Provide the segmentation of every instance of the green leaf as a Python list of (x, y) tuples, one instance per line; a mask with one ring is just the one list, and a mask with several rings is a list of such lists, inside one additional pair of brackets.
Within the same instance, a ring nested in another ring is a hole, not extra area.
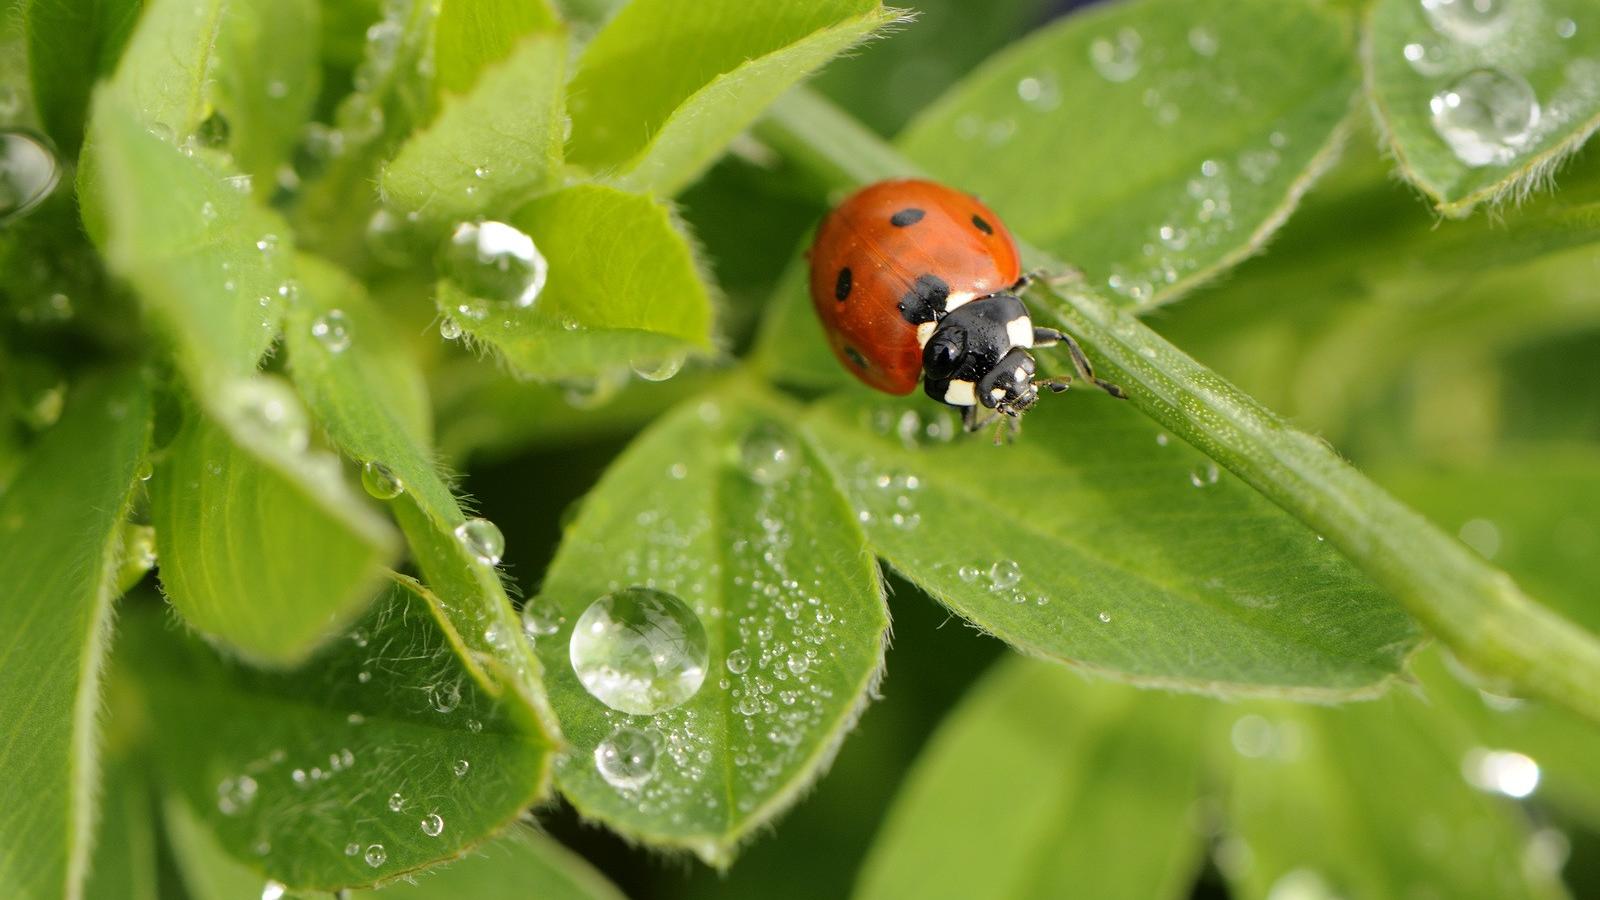
[[(558, 765), (558, 785), (577, 810), (636, 840), (662, 847), (687, 847), (712, 864), (727, 865), (741, 841), (796, 800), (831, 758), (880, 674), (887, 622), (881, 584), (849, 509), (833, 488), (819, 462), (787, 427), (795, 412), (771, 399), (738, 388), (674, 410), (635, 441), (586, 498), (532, 605), (561, 624), (556, 632), (535, 642), (548, 670), (551, 696), (573, 749)], [(641, 584), (669, 593), (685, 602), (705, 629), (709, 651), (704, 682), (684, 704), (646, 717), (617, 712), (584, 689), (569, 659), (569, 642), (579, 616), (601, 595)], [(613, 787), (596, 767), (600, 745), (621, 728), (634, 728), (654, 744), (657, 761), (648, 780), (636, 787)]]
[(319, 459), (287, 447), (277, 450), (263, 440), (244, 450), (228, 431), (201, 415), (190, 415), (158, 468), (151, 488), (151, 518), (156, 530), (161, 582), (166, 597), (193, 627), (255, 661), (279, 665), (296, 663), (365, 608), (395, 548), (391, 530), (346, 488), (332, 459)]
[(650, 198), (598, 185), (579, 185), (536, 199), (509, 218), (509, 222), (532, 237), (549, 266), (548, 280), (534, 305), (524, 308), (470, 297), (449, 280), (439, 283), (440, 309), (459, 323), (467, 335), (497, 350), (519, 374), (540, 379), (597, 377), (634, 363), (649, 364), (711, 349), (711, 303), (691, 246), (667, 206)]
[(35, 444), (0, 501), (0, 665), (14, 676), (0, 683), (0, 714), (9, 734), (0, 755), (0, 879), (10, 895), (23, 898), (81, 896), (90, 856), (98, 762), (97, 714), (100, 707), (100, 678), (108, 644), (120, 527), (127, 512), (149, 432), (150, 398), (140, 375), (122, 372), (99, 376), (72, 386), (62, 419)]
[(253, 178), (254, 196), (264, 201), (278, 188), (278, 172), (300, 140), (317, 98), (319, 77), (319, 8), (315, 0), (230, 0), (218, 38), (216, 67), (216, 113), (226, 124), (229, 148), (240, 170)]
[(103, 89), (97, 96), (91, 133), (97, 178), (92, 188), (103, 214), (102, 233), (96, 235), (111, 270), (132, 284), (141, 302), (175, 344), (177, 362), (200, 401), (216, 411), (226, 384), (250, 373), (273, 340), (283, 295), (293, 292), (282, 225), (226, 180), (233, 174), (206, 154), (184, 155), (171, 141), (148, 130), (148, 122), (122, 100), (120, 92)]
[(1539, 185), (1600, 126), (1600, 10), (1586, 0), (1544, 0), (1540, 3), (1499, 5), (1486, 15), (1452, 3), (1430, 11), (1412, 0), (1378, 0), (1369, 16), (1366, 61), (1369, 99), (1403, 175), (1422, 189), (1445, 215), (1464, 216), (1480, 203), (1525, 196)]
[[(142, 125), (161, 131), (169, 141), (183, 141), (192, 135), (209, 112), (206, 85), (211, 73), (224, 16), (224, 0), (147, 0), (107, 90), (115, 93)], [(193, 207), (182, 207), (182, 212), (192, 215)]]
[[(426, 422), (406, 409), (420, 375), (409, 355), (392, 350), (399, 345), (357, 283), (326, 263), (304, 256), (298, 265), (306, 283), (290, 313), (286, 336), (291, 372), (318, 422), (348, 455), (386, 470), (404, 489), (390, 501), (417, 564), (441, 604), (439, 612), (449, 623), (466, 649), (461, 663), (496, 697), (508, 686), (541, 722), (547, 740), (554, 744), (558, 733), (541, 686), (539, 663), (529, 648), (515, 636), (522, 630), (496, 570), (467, 550), (455, 532), (467, 520), (447, 481), (436, 471), (428, 448)], [(347, 347), (316, 336), (335, 322), (343, 323)]]
[[(1083, 344), (1106, 377), (1124, 387), (1133, 405), (1323, 535), (1446, 644), (1470, 669), (1514, 682), (1518, 689), (1600, 721), (1600, 641), (1528, 597), (1509, 579), (1362, 476), (1322, 440), (1292, 427), (1258, 401), (1162, 338), (1105, 295), (1082, 285), (1068, 289), (1042, 284), (1035, 297), (1035, 317), (1063, 327)], [(916, 167), (815, 95), (799, 91), (780, 101), (760, 133), (822, 178), (842, 186), (910, 174)], [(1023, 257), (1032, 267), (1061, 271), (1062, 262), (1023, 243)]]
[(558, 177), (561, 167), (566, 46), (561, 34), (531, 36), (518, 44), (504, 61), (491, 64), (471, 91), (459, 97), (446, 97), (441, 114), (428, 128), (412, 137), (383, 172), (382, 188), (389, 208), (416, 215), (436, 227), (509, 210)]
[[(1483, 752), (1446, 717), (1421, 699), (1399, 692), (1373, 702), (1330, 709), (1282, 704), (1230, 708), (1223, 714), (1234, 760), (1227, 812), (1229, 835), (1219, 859), (1237, 897), (1249, 899), (1287, 896), (1404, 896), (1422, 891), (1455, 898), (1550, 898), (1566, 896), (1554, 873), (1523, 864), (1528, 832), (1526, 820), (1508, 801), (1473, 789), (1464, 778), (1480, 766)], [(1527, 773), (1506, 775), (1516, 781)]]
[(113, 70), (141, 10), (141, 0), (28, 0), (22, 6), (28, 46), (27, 58), (37, 107), (46, 130), (62, 153), (74, 154), (83, 139), (87, 111), (93, 84)]
[(161, 896), (157, 857), (156, 817), (151, 800), (151, 787), (144, 768), (131, 757), (107, 759), (98, 793), (100, 800), (93, 854), (82, 895), (100, 900), (157, 900)]
[[(914, 583), (970, 621), (1025, 652), (1137, 683), (1222, 694), (1274, 694), (1326, 699), (1376, 693), (1399, 673), (1419, 634), (1403, 612), (1314, 534), (1194, 451), (1108, 398), (1067, 396), (1029, 412), (1023, 435), (1001, 456), (984, 440), (951, 440), (960, 427), (954, 416), (927, 408), (925, 397), (906, 403), (847, 398), (820, 405), (805, 422), (806, 432), (857, 510), (874, 552)], [(962, 522), (960, 541), (941, 540), (949, 522)]]
[(1123, 305), (1145, 308), (1170, 301), (1259, 250), (1334, 156), (1357, 87), (1352, 49), (1346, 21), (1303, 0), (1148, 0), (1109, 6), (1066, 18), (995, 57), (915, 120), (898, 144), (939, 179), (982, 196), (1015, 232), (1082, 269), (1092, 283), (1112, 286)]
[(520, 40), (530, 34), (552, 30), (560, 26), (560, 18), (548, 0), (443, 0), (436, 23), (434, 57), (438, 73), (438, 85), (441, 90), (464, 95), (478, 80), (483, 69), (510, 57)]
[[(388, 881), (461, 854), (503, 828), (539, 797), (548, 777), (550, 742), (521, 704), (496, 702), (460, 662), (465, 649), (418, 584), (399, 577), (357, 627), (302, 668), (285, 674), (256, 670), (223, 658), (192, 639), (173, 633), (149, 615), (138, 621), (132, 664), (144, 685), (163, 776), (227, 852), (253, 870), (296, 889), (332, 890)], [(217, 727), (224, 722), (248, 723), (247, 727)]]
[(365, 896), (387, 900), (451, 900), (470, 897), (476, 900), (518, 900), (529, 896), (530, 891), (542, 900), (622, 900), (623, 894), (579, 856), (543, 834), (521, 825), (513, 826), (501, 836), (486, 844), (473, 856), (429, 872), (412, 883), (400, 883)]
[(1196, 700), (1089, 681), (1056, 667), (1011, 657), (994, 668), (942, 725), (897, 796), (864, 865), (855, 894), (856, 898), (1085, 897), (1138, 900), (1187, 897), (1201, 847), (1188, 815), (1199, 789), (1201, 748), (1196, 735), (1204, 707)]
[(689, 5), (666, 0), (634, 0), (609, 21), (581, 56), (569, 93), (574, 126), (569, 150), (570, 160), (599, 172), (612, 172), (619, 186), (669, 197), (695, 179), (768, 103), (826, 62), (895, 20), (900, 13), (882, 8), (876, 0), (831, 0), (753, 4), (727, 0), (706, 0)]
[(230, 855), (221, 845), (217, 837), (179, 795), (167, 796), (161, 808), (161, 818), (165, 828), (165, 835), (188, 895), (199, 900), (223, 900), (227, 898), (249, 898), (262, 894), (266, 881), (261, 874)]

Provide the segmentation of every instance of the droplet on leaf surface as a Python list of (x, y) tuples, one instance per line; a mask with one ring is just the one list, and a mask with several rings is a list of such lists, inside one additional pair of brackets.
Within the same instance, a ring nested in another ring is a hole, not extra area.
[(708, 656), (707, 636), (700, 620), (683, 601), (666, 592), (635, 586), (609, 594), (594, 601), (576, 621), (569, 647), (570, 664), (588, 693), (614, 710), (637, 715), (651, 715), (677, 706), (694, 696), (705, 679)]

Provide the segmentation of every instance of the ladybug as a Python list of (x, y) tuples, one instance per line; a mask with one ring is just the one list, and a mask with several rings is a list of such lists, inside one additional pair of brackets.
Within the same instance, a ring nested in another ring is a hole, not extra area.
[(1057, 330), (1034, 326), (1019, 294), (1032, 279), (1022, 272), (1017, 245), (999, 217), (973, 196), (927, 180), (905, 179), (876, 182), (849, 196), (822, 221), (809, 254), (811, 297), (834, 353), (851, 372), (868, 385), (891, 394), (911, 394), (920, 379), (927, 396), (961, 410), (967, 430), (976, 430), (1000, 414), (1014, 423), (1037, 399), (1040, 386), (1058, 392), (1065, 390), (1072, 376), (1036, 380), (1031, 348), (1064, 343), (1079, 375), (1117, 397), (1125, 396), (1121, 389), (1096, 377), (1073, 338)]

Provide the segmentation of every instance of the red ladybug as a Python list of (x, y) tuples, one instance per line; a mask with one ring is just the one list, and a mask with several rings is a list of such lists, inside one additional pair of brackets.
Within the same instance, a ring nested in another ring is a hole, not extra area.
[(878, 182), (851, 195), (823, 220), (810, 252), (812, 298), (833, 350), (846, 367), (869, 386), (894, 394), (910, 394), (921, 375), (925, 394), (962, 411), (969, 431), (1000, 413), (1016, 419), (1037, 400), (1039, 386), (1064, 391), (1071, 377), (1037, 380), (1030, 348), (1064, 342), (1080, 375), (1118, 397), (1122, 390), (1095, 377), (1076, 342), (1058, 330), (1035, 327), (1018, 295), (1030, 279), (1022, 273), (1016, 244), (1000, 219), (978, 200), (964, 193), (930, 181), (910, 179)]

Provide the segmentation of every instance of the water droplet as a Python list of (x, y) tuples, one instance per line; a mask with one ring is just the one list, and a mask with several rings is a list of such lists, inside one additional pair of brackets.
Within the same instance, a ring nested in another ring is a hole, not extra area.
[(217, 786), (217, 805), (220, 812), (228, 817), (240, 814), (252, 804), (256, 796), (258, 788), (257, 782), (247, 774), (224, 778)]
[(261, 900), (280, 900), (285, 896), (287, 889), (284, 884), (274, 881), (269, 880), (264, 885), (261, 892)]
[(456, 777), (465, 777), (468, 773), (470, 769), (470, 764), (468, 760), (464, 759), (459, 759), (453, 766), (452, 770)]
[(631, 365), (632, 371), (641, 379), (652, 382), (660, 382), (668, 380), (675, 376), (681, 369), (685, 361), (683, 356), (670, 356), (663, 359), (656, 360), (634, 361)]
[(1101, 623), (1108, 624), (1112, 621), (1112, 617), (1110, 613), (1106, 611), (1100, 611), (1097, 617)]
[(1049, 111), (1059, 107), (1062, 98), (1056, 75), (1052, 72), (1045, 72), (1025, 77), (1018, 81), (1016, 88), (1019, 99), (1032, 108), (1041, 111)]
[(808, 670), (810, 663), (809, 659), (802, 655), (798, 654), (790, 654), (784, 663), (790, 673), (797, 676), (803, 674)]
[(1458, 531), (1459, 539), (1487, 559), (1493, 559), (1498, 553), (1501, 547), (1501, 537), (1498, 527), (1490, 520), (1479, 518), (1466, 521)]
[(1420, 74), (1431, 76), (1441, 74), (1448, 65), (1448, 56), (1445, 47), (1436, 40), (1429, 40), (1408, 43), (1403, 46), (1402, 51), (1403, 56), (1413, 69)]
[(1181, 226), (1164, 224), (1158, 228), (1158, 236), (1162, 243), (1171, 249), (1177, 251), (1184, 251), (1189, 244), (1190, 238), (1188, 230)]
[[(1337, 891), (1317, 872), (1304, 868), (1297, 868), (1287, 872), (1275, 880), (1271, 885), (1266, 896), (1266, 900), (1338, 900), (1342, 895)], [(1248, 851), (1247, 844), (1240, 848)]]
[(1013, 589), (1020, 581), (1022, 576), (1021, 566), (1013, 560), (1004, 560), (993, 563), (989, 571), (989, 589), (996, 592)]
[(421, 829), (425, 835), (432, 837), (437, 837), (443, 833), (445, 823), (443, 819), (438, 813), (432, 813), (422, 819), (420, 825)]
[(594, 756), (596, 769), (609, 785), (620, 790), (634, 790), (653, 779), (656, 759), (656, 749), (650, 736), (644, 732), (630, 727), (621, 727), (595, 747)]
[(199, 210), (199, 214), (202, 220), (208, 223), (214, 222), (219, 214), (214, 204), (210, 201), (204, 201)]
[(1220, 471), (1216, 463), (1209, 463), (1202, 469), (1192, 470), (1189, 475), (1189, 479), (1192, 486), (1199, 488), (1217, 484), (1220, 478)]
[(265, 444), (278, 446), (297, 453), (305, 449), (309, 441), (309, 427), (304, 410), (296, 394), (283, 380), (274, 376), (255, 376), (232, 380), (223, 390), (224, 404), (236, 425)]
[(459, 322), (452, 318), (446, 317), (441, 320), (439, 327), (440, 334), (443, 339), (452, 341), (460, 338), (463, 333), (463, 329)]
[(36, 208), (56, 187), (60, 174), (58, 162), (46, 139), (27, 131), (8, 129), (0, 131), (0, 225), (19, 218)]
[(1210, 58), (1216, 55), (1220, 45), (1219, 38), (1212, 29), (1204, 25), (1197, 25), (1188, 30), (1188, 43), (1195, 52), (1201, 56)]
[(1556, 32), (1559, 37), (1563, 39), (1572, 39), (1576, 34), (1578, 29), (1577, 24), (1572, 18), (1563, 18), (1556, 23)]
[(491, 521), (481, 518), (472, 518), (458, 525), (454, 531), (456, 537), (466, 551), (481, 562), (490, 565), (497, 565), (503, 556), (504, 548), (504, 538), (499, 528)]
[(748, 670), (750, 663), (749, 657), (745, 651), (741, 649), (734, 649), (728, 655), (725, 662), (728, 670), (734, 674), (742, 674)]
[(433, 685), (429, 690), (429, 698), (430, 704), (435, 711), (442, 713), (452, 712), (459, 704), (461, 700), (461, 689), (459, 684), (455, 682), (447, 682)]
[(457, 226), (444, 250), (441, 266), (453, 281), (470, 296), (509, 304), (518, 308), (532, 307), (543, 289), (548, 275), (548, 264), (529, 235), (510, 225), (492, 220), (479, 223), (463, 223)]
[(576, 621), (568, 651), (574, 671), (588, 692), (611, 708), (630, 714), (650, 715), (678, 706), (696, 693), (705, 678), (708, 655), (706, 632), (697, 615), (676, 596), (648, 588), (634, 587), (612, 593), (595, 600)]
[(565, 619), (549, 604), (537, 598), (527, 601), (521, 613), (521, 618), (524, 634), (530, 639), (535, 640), (555, 634)]
[(1467, 781), (1478, 789), (1515, 798), (1524, 798), (1531, 795), (1537, 789), (1541, 776), (1540, 767), (1534, 759), (1522, 753), (1509, 750), (1491, 750), (1479, 747), (1468, 751), (1462, 761), (1462, 774)]
[(380, 500), (392, 500), (404, 492), (404, 483), (392, 470), (382, 463), (375, 460), (368, 460), (363, 465), (361, 475), (362, 485), (369, 495)]
[(1142, 39), (1135, 29), (1123, 28), (1112, 38), (1097, 38), (1090, 47), (1090, 61), (1097, 72), (1105, 79), (1112, 82), (1125, 82), (1137, 75), (1140, 69), (1139, 52), (1142, 46)]
[(399, 812), (403, 811), (405, 804), (404, 798), (400, 793), (396, 792), (391, 794), (387, 801), (387, 805), (390, 810), (394, 812)]
[(798, 450), (786, 432), (774, 425), (764, 423), (754, 428), (744, 436), (740, 446), (740, 452), (743, 469), (753, 482), (767, 486), (774, 485), (788, 478), (795, 470), (798, 460)]
[(360, 853), (361, 849), (359, 843), (351, 842), (346, 845), (344, 849), (345, 855), (353, 857)]
[(310, 328), (311, 335), (330, 353), (338, 354), (348, 348), (352, 340), (347, 316), (340, 309), (332, 309), (315, 319)]
[(365, 862), (371, 867), (376, 868), (381, 866), (387, 861), (387, 854), (383, 844), (372, 844), (367, 847), (364, 856)]
[(972, 583), (976, 581), (980, 573), (979, 569), (973, 566), (961, 566), (958, 570), (958, 575), (961, 580), (968, 583)]
[(1532, 88), (1521, 77), (1495, 69), (1476, 69), (1433, 96), (1430, 103), (1434, 128), (1450, 147), (1460, 161), (1471, 167), (1508, 164), (1526, 144), (1540, 117), (1540, 106)]
[(1509, 0), (1421, 0), (1421, 6), (1433, 27), (1446, 36), (1469, 43), (1483, 43), (1503, 31), (1510, 22), (1510, 17), (1506, 15)]

